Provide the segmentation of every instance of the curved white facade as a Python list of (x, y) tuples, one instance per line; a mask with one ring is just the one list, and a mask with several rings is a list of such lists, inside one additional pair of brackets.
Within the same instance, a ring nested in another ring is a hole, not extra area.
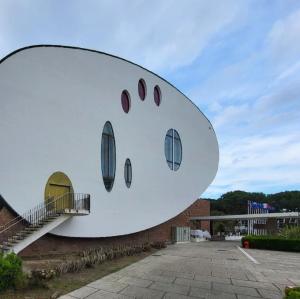
[[(22, 213), (44, 200), (45, 184), (52, 173), (60, 171), (69, 176), (74, 188), (74, 192), (91, 194), (91, 212), (89, 216), (74, 217), (51, 232), (59, 235), (77, 237), (100, 237), (126, 234), (136, 232), (159, 224), (173, 217), (189, 206), (205, 190), (215, 177), (218, 166), (218, 146), (215, 133), (207, 119), (191, 101), (165, 80), (139, 66), (119, 58), (94, 51), (68, 47), (46, 46), (36, 46), (19, 50), (2, 60), (0, 64), (0, 141), (0, 193), (18, 213)], [(116, 174), (112, 190), (108, 193), (103, 184), (101, 169), (101, 135), (105, 121), (110, 121), (114, 131), (116, 150)], [(182, 141), (182, 163), (177, 171), (169, 170), (164, 151), (165, 135), (170, 128), (177, 130)], [(124, 180), (124, 164), (128, 157), (132, 163), (132, 182), (129, 189)], [(131, 107), (128, 114), (124, 113), (121, 103), (121, 94), (124, 89), (128, 90), (131, 98)], [(138, 92), (138, 82), (143, 77), (148, 90), (145, 100), (141, 102)], [(158, 107), (153, 101), (153, 89), (157, 84), (161, 89), (161, 103)]]

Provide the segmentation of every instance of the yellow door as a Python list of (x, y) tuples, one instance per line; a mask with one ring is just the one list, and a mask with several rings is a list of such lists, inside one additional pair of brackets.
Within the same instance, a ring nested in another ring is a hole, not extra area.
[(54, 172), (50, 177), (47, 182), (45, 190), (45, 200), (48, 209), (56, 209), (57, 211), (65, 209), (69, 209), (72, 208), (72, 199), (73, 189), (72, 184), (68, 176), (61, 172)]

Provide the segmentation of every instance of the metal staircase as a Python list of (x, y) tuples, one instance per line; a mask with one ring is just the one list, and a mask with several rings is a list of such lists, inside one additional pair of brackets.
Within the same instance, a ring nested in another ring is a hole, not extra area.
[(90, 194), (67, 193), (59, 197), (53, 198), (46, 203), (44, 202), (39, 204), (35, 207), (13, 219), (0, 228), (0, 252), (6, 253), (13, 252), (18, 253), (32, 243), (71, 217), (76, 216), (88, 215), (90, 212)]

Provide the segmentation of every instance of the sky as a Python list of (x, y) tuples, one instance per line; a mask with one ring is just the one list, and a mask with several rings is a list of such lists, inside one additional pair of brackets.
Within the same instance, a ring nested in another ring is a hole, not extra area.
[(119, 56), (141, 65), (165, 78), (190, 98), (210, 120), (215, 130), (219, 142), (220, 156), (219, 170), (215, 179), (202, 197), (218, 198), (223, 193), (235, 190), (272, 193), (288, 190), (300, 190), (300, 1), (296, 0), (239, 0), (232, 0), (145, 1), (129, 0), (123, 1), (79, 0), (0, 0), (0, 58), (19, 48), (35, 44), (56, 44), (76, 46), (98, 50)]

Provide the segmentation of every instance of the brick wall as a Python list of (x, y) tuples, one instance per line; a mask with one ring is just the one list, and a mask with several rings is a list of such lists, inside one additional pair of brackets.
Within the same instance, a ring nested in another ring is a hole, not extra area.
[(12, 214), (7, 208), (3, 206), (0, 210), (0, 231), (2, 227), (3, 226), (10, 221), (15, 218)]
[(210, 202), (204, 200), (198, 199), (189, 207), (180, 214), (164, 223), (143, 231), (127, 235), (101, 238), (77, 238), (63, 237), (47, 234), (23, 250), (20, 254), (22, 256), (42, 255), (49, 254), (57, 254), (75, 252), (81, 251), (88, 248), (93, 248), (102, 246), (104, 247), (116, 244), (143, 243), (147, 242), (152, 243), (159, 241), (171, 242), (171, 226), (190, 226), (193, 228), (200, 228), (209, 230), (209, 221), (205, 221), (192, 223), (189, 222), (189, 217), (196, 216), (203, 216), (210, 215)]
[[(0, 195), (0, 231), (4, 230), (5, 229), (4, 225), (10, 222), (13, 223), (14, 222), (11, 222), (14, 219), (19, 215), (12, 209), (10, 207), (4, 200)], [(13, 234), (23, 228), (23, 225), (20, 223), (18, 223), (11, 229), (1, 233), (0, 236), (0, 243), (7, 240), (8, 237), (13, 233)]]

